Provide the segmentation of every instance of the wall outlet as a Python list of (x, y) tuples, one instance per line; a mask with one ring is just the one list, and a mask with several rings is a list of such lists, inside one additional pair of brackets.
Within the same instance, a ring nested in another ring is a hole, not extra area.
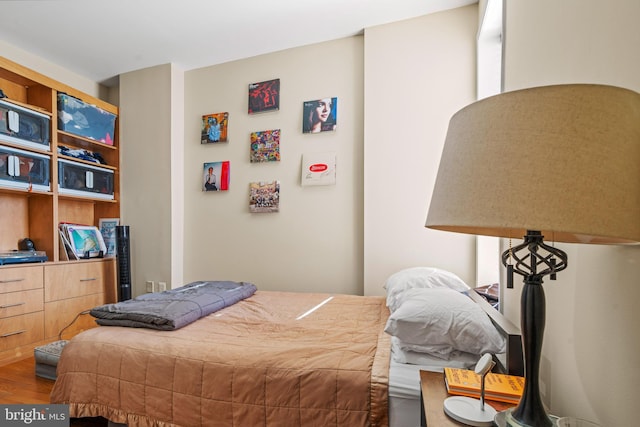
[(158, 282), (158, 292), (162, 292), (167, 290), (167, 286), (166, 282)]
[(146, 281), (146, 291), (147, 293), (151, 293), (155, 291), (155, 285), (154, 281)]

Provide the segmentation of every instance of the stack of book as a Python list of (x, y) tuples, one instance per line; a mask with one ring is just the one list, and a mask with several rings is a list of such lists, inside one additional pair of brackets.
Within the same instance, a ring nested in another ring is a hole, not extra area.
[(60, 247), (60, 254), (61, 260), (70, 260), (103, 257), (106, 252), (106, 248), (103, 237), (97, 227), (66, 223), (59, 223)]
[[(514, 404), (518, 404), (523, 392), (525, 377), (510, 375), (493, 373), (489, 372), (485, 378), (485, 399)], [(480, 389), (481, 377), (473, 371), (464, 369), (445, 367), (444, 370), (446, 387), (449, 394), (466, 396), (480, 398)]]

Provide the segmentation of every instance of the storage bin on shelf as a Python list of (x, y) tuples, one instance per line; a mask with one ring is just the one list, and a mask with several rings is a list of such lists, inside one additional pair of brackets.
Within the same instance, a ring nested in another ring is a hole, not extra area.
[(5, 100), (0, 100), (0, 141), (8, 142), (21, 145), (32, 148), (44, 149), (49, 150), (50, 146), (50, 123), (51, 119), (49, 115), (21, 106), (17, 105)]
[(50, 191), (50, 165), (51, 161), (50, 157), (46, 155), (10, 147), (0, 146), (0, 187), (46, 191)]
[(77, 98), (68, 95), (64, 93), (58, 93), (58, 129), (69, 133), (87, 138), (104, 143), (108, 145), (113, 145), (116, 115), (102, 109), (94, 105), (88, 104)]
[(86, 196), (110, 200), (114, 200), (114, 174), (113, 170), (59, 158), (58, 163), (58, 174), (59, 194)]

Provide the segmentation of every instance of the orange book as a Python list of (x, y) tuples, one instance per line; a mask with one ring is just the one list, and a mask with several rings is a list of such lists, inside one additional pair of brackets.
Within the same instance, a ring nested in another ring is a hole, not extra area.
[[(486, 375), (485, 382), (485, 399), (516, 404), (518, 403), (522, 395), (524, 387), (524, 377), (511, 375), (492, 373), (491, 372)], [(481, 378), (473, 370), (445, 367), (444, 371), (447, 390), (450, 394), (480, 398), (480, 386)]]

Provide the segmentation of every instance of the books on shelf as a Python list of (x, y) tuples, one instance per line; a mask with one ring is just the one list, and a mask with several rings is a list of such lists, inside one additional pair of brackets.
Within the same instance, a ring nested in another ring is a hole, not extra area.
[[(485, 382), (485, 399), (515, 404), (519, 402), (523, 392), (525, 378), (520, 376), (501, 374), (491, 372), (486, 375)], [(445, 367), (444, 371), (446, 388), (449, 394), (466, 396), (480, 398), (480, 384), (481, 380), (480, 376), (471, 370), (457, 368)]]
[(97, 227), (66, 223), (60, 223), (59, 227), (60, 243), (60, 252), (61, 260), (69, 260), (95, 258), (97, 257), (102, 258), (106, 252), (106, 247), (102, 236)]

